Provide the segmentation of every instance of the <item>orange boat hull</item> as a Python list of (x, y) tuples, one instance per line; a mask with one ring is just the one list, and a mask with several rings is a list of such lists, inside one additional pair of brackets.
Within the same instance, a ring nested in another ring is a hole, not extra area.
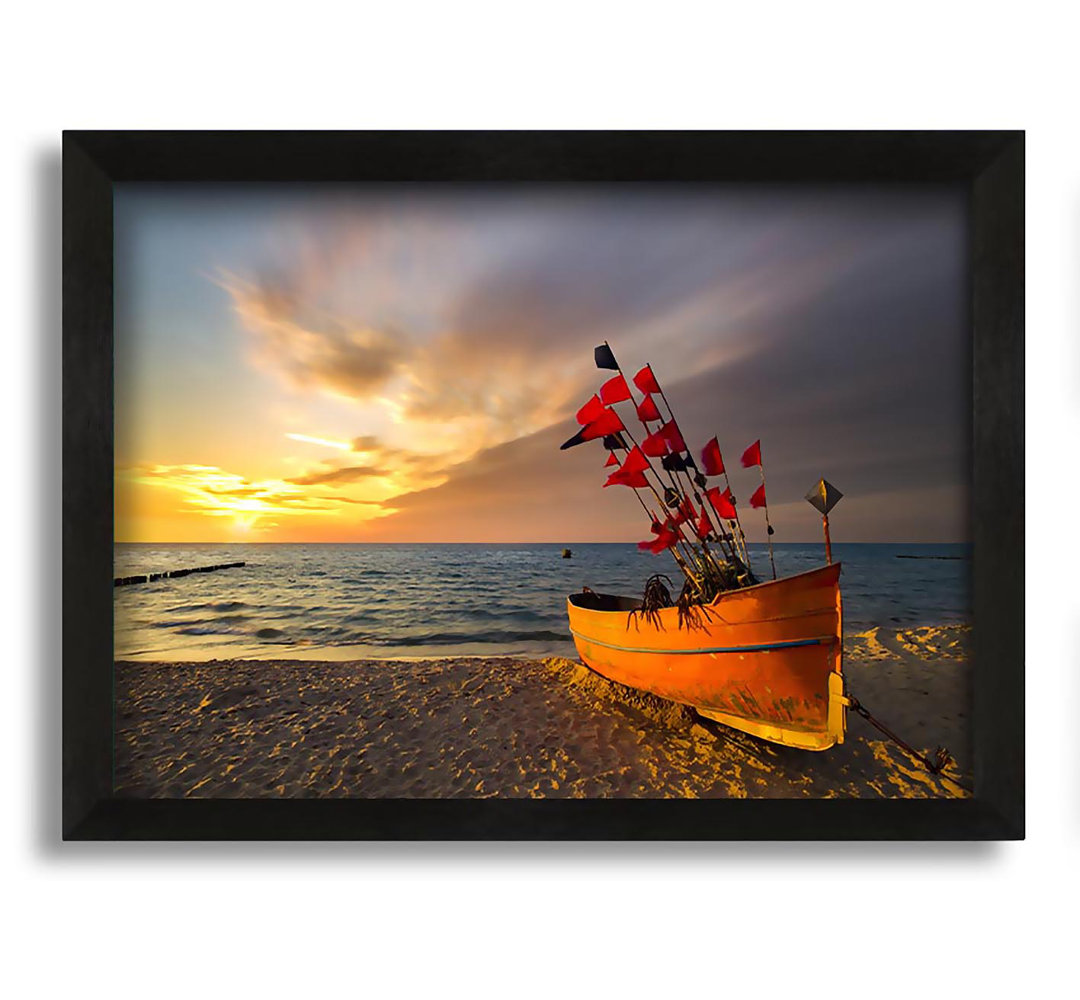
[(809, 750), (824, 750), (844, 740), (846, 703), (841, 672), (842, 616), (838, 563), (791, 577), (721, 594), (703, 610), (700, 628), (679, 627), (677, 608), (663, 608), (654, 622), (630, 611), (641, 602), (587, 593), (568, 598), (569, 625), (579, 654), (587, 666), (610, 680), (694, 707), (701, 715), (764, 739)]

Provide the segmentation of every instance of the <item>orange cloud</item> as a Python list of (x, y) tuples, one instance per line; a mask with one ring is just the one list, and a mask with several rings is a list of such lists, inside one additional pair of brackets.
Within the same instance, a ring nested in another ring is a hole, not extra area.
[(286, 480), (293, 485), (313, 485), (317, 484), (332, 485), (347, 483), (353, 483), (366, 478), (385, 475), (386, 471), (374, 466), (346, 466), (322, 472), (315, 472)]
[(128, 485), (162, 488), (180, 494), (181, 507), (176, 510), (212, 517), (231, 517), (238, 526), (256, 529), (274, 527), (276, 522), (268, 522), (267, 518), (279, 516), (300, 516), (333, 517), (342, 510), (341, 504), (366, 504), (373, 508), (368, 517), (384, 516), (379, 501), (343, 497), (313, 496), (292, 483), (278, 480), (250, 482), (243, 477), (212, 466), (142, 464), (119, 469), (117, 475), (118, 481)]

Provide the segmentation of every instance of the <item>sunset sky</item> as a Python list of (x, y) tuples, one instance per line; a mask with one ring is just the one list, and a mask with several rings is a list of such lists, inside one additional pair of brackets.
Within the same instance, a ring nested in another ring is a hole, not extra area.
[[(835, 541), (964, 541), (967, 536), (969, 373), (963, 195), (959, 190), (655, 186), (549, 187), (157, 187), (117, 186), (115, 375), (116, 539), (122, 541), (637, 541), (650, 533), (629, 488), (602, 489), (604, 452), (596, 441), (561, 453), (557, 446), (577, 430), (574, 414), (609, 374), (593, 367), (593, 347), (607, 339), (628, 376), (650, 361), (695, 452), (716, 433), (741, 501), (758, 485), (757, 471), (737, 467), (742, 449), (761, 438), (776, 541), (818, 540), (819, 519), (802, 495), (823, 474), (846, 495), (830, 519)], [(743, 522), (752, 541), (765, 538), (760, 511), (747, 511)]]

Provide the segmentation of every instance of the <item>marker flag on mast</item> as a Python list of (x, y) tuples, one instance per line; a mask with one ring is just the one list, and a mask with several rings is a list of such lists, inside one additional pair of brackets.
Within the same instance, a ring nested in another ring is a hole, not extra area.
[(679, 541), (679, 533), (666, 526), (661, 526), (656, 538), (651, 540), (643, 541), (638, 543), (638, 549), (645, 551), (649, 551), (654, 554), (658, 554), (674, 546)]
[(585, 426), (575, 435), (560, 446), (560, 450), (564, 450), (590, 440), (616, 434), (626, 429), (617, 413), (613, 410), (605, 408), (600, 416)]
[(758, 508), (767, 507), (765, 490), (765, 486), (763, 483), (754, 493), (749, 500), (751, 507)]
[(605, 344), (598, 346), (594, 349), (594, 359), (596, 367), (600, 369), (619, 370), (619, 366), (609, 346)]
[(724, 474), (725, 469), (721, 452), (719, 448), (717, 437), (713, 437), (706, 445), (702, 452), (702, 457), (704, 469), (704, 473), (709, 476), (715, 476)]
[(622, 374), (618, 374), (603, 384), (600, 393), (600, 397), (603, 403), (609, 405), (631, 399), (631, 393)]
[(637, 472), (642, 472), (650, 468), (649, 462), (637, 445), (629, 453), (623, 462), (621, 467)]
[(603, 447), (609, 451), (621, 450), (625, 451), (629, 450), (624, 438), (621, 433), (616, 433), (603, 436)]
[(646, 394), (642, 402), (636, 406), (638, 419), (644, 424), (650, 421), (655, 421), (663, 419), (651, 395)]
[(686, 472), (688, 467), (684, 457), (678, 454), (666, 454), (661, 459), (661, 463), (664, 469), (671, 472)]
[(660, 429), (659, 433), (664, 436), (673, 452), (681, 453), (687, 451), (685, 442), (675, 421), (671, 420), (664, 424)]
[(605, 467), (616, 466), (619, 464), (618, 460), (613, 451), (608, 454), (608, 458), (605, 463)]
[(648, 486), (648, 481), (643, 473), (649, 468), (649, 462), (639, 447), (635, 446), (627, 456), (620, 468), (611, 474), (604, 486), (617, 485), (624, 485), (636, 488), (643, 488)]
[(668, 451), (668, 443), (661, 429), (647, 436), (643, 441), (641, 445), (641, 449), (645, 455), (656, 457), (661, 457), (666, 455)]
[(651, 366), (647, 364), (633, 377), (633, 381), (636, 387), (644, 393), (660, 393), (661, 389), (652, 371)]
[(712, 530), (712, 526), (704, 506), (702, 506), (700, 515), (695, 525), (695, 529), (699, 537), (704, 540), (708, 537)]
[(576, 419), (579, 424), (584, 426), (599, 418), (603, 414), (604, 408), (603, 404), (599, 396), (594, 394), (590, 400), (580, 408), (576, 415)]
[(761, 467), (762, 461), (760, 442), (760, 438), (745, 450), (741, 459), (742, 466), (748, 468), (756, 465)]
[(726, 489), (721, 493), (719, 487), (712, 487), (706, 491), (706, 496), (719, 517), (726, 520), (734, 520), (737, 516), (732, 494), (730, 488)]
[(649, 485), (648, 481), (643, 472), (637, 471), (628, 471), (624, 468), (620, 468), (611, 474), (608, 479), (604, 484), (605, 488), (612, 485), (623, 485), (636, 489), (645, 488)]

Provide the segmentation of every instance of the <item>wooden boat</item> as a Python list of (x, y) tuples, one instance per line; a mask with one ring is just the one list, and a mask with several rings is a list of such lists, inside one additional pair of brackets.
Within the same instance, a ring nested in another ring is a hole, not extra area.
[(844, 741), (846, 704), (842, 674), (842, 610), (839, 583), (839, 562), (798, 575), (721, 593), (710, 603), (701, 606), (698, 627), (680, 626), (677, 607), (662, 608), (655, 617), (637, 613), (642, 601), (587, 591), (567, 598), (570, 627), (580, 657), (589, 667), (610, 680), (691, 706), (705, 717), (760, 738), (793, 747), (819, 751)]

